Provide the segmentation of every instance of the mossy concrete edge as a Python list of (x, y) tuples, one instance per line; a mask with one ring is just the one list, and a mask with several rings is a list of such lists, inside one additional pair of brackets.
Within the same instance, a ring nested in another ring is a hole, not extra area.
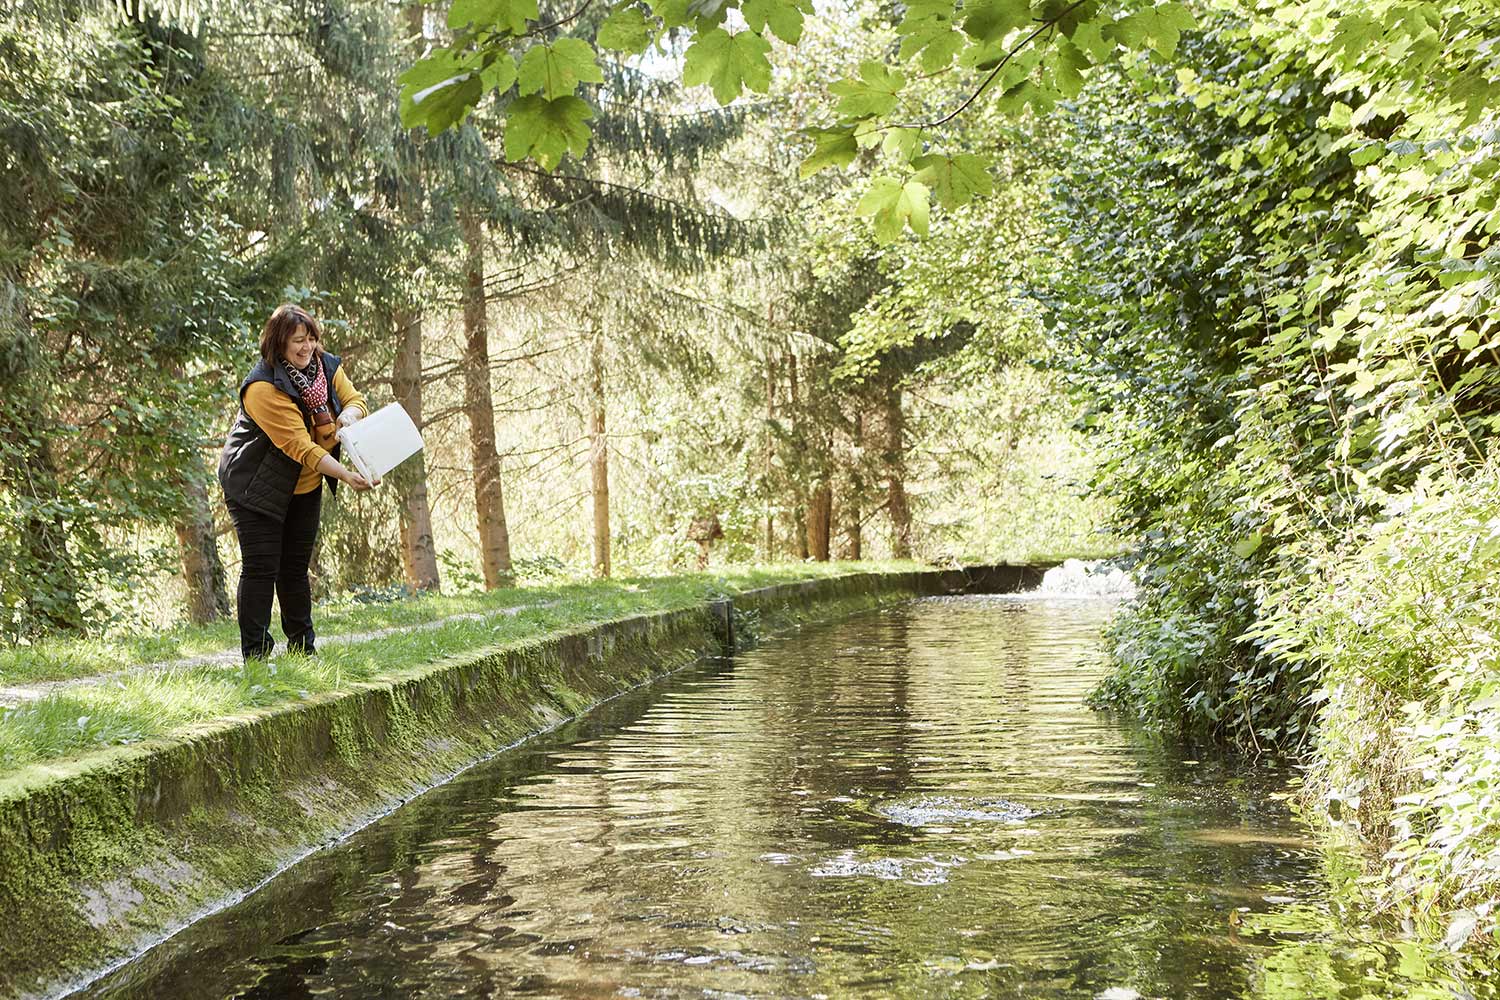
[(28, 769), (0, 792), (0, 998), (64, 995), (199, 918), (232, 902), (315, 850), (342, 839), (422, 792), (516, 743), (561, 724), (617, 694), (757, 636), (915, 596), (964, 591), (1006, 592), (1037, 585), (1044, 568), (1016, 566), (886, 573), (860, 573), (771, 586), (690, 608), (631, 616), (513, 645), (437, 660), (392, 677), (207, 724), (185, 734)]

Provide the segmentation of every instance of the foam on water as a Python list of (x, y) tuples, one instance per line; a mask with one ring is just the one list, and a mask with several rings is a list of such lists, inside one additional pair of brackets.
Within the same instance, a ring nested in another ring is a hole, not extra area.
[(1035, 595), (1047, 597), (1077, 597), (1129, 599), (1135, 596), (1136, 588), (1130, 576), (1118, 567), (1103, 561), (1087, 561), (1069, 558), (1061, 565), (1047, 571)]
[(860, 860), (853, 851), (847, 851), (807, 870), (809, 875), (820, 878), (866, 877), (889, 881), (899, 881), (918, 886), (940, 885), (947, 882), (949, 870), (964, 863), (964, 859), (955, 856), (942, 860), (929, 856), (910, 858), (883, 857), (870, 860)]
[(1037, 812), (1022, 804), (1001, 798), (962, 801), (947, 797), (931, 797), (909, 802), (897, 802), (883, 803), (874, 810), (897, 824), (915, 827), (946, 825), (959, 821), (1018, 823), (1037, 815)]

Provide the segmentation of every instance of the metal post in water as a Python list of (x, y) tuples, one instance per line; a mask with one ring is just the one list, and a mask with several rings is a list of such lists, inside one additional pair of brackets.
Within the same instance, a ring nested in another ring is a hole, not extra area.
[(733, 621), (733, 609), (732, 600), (726, 599), (711, 600), (708, 605), (712, 621), (713, 631), (723, 650), (726, 655), (733, 654), (735, 647), (735, 639)]

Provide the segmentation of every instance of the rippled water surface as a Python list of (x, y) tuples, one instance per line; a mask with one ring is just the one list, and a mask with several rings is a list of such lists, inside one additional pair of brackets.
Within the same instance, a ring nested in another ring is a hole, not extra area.
[(1107, 602), (968, 598), (927, 600), (798, 632), (612, 702), (584, 720), (501, 756), (293, 869), (241, 904), (208, 919), (95, 986), (90, 996), (158, 998), (801, 997), (1331, 997), (1464, 995), (1464, 987), (1431, 971), (1432, 955), (1415, 945), (1328, 931), (1321, 864), (1283, 807), (1276, 776), (1164, 750), (1082, 705), (1100, 670), (1097, 631), (1112, 609)]

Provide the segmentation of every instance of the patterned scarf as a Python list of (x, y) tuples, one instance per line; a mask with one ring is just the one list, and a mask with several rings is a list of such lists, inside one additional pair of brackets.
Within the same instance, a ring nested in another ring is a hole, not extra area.
[(295, 388), (299, 391), (302, 401), (311, 413), (314, 425), (320, 427), (332, 424), (333, 420), (328, 403), (328, 386), (325, 372), (319, 356), (315, 356), (308, 369), (316, 373), (310, 378), (305, 371), (299, 370), (283, 358), (281, 362)]

